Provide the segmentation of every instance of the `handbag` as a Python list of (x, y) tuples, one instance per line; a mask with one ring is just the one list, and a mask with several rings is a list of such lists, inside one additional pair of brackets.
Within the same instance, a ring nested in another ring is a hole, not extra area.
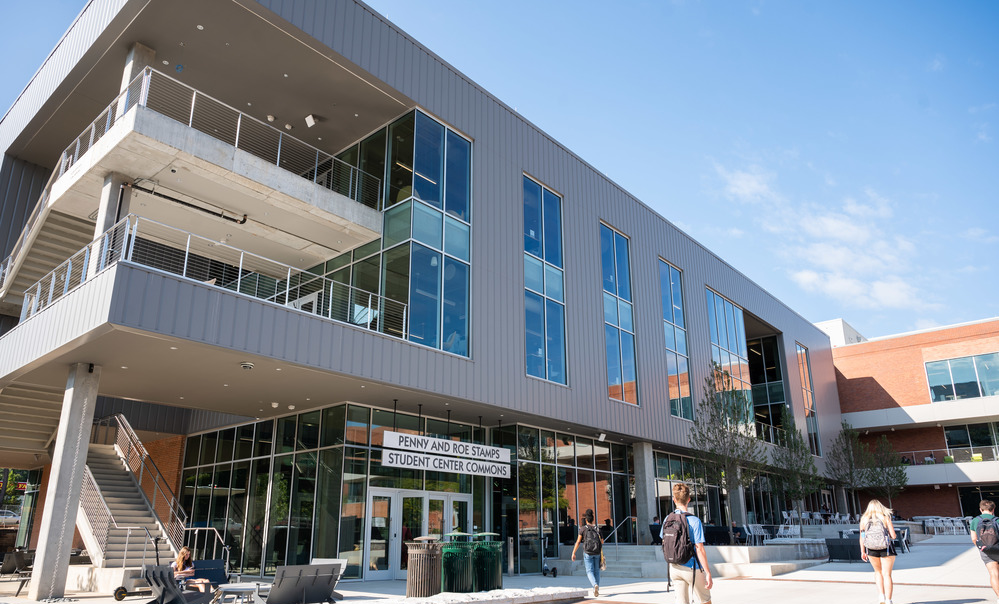
[(603, 553), (601, 550), (600, 557), (600, 567), (599, 567), (601, 571), (606, 571), (607, 568), (605, 558)]

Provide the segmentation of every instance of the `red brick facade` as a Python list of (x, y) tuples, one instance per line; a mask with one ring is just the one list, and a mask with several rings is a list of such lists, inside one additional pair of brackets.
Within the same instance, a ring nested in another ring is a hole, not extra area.
[[(934, 515), (948, 517), (957, 517), (962, 515), (957, 488), (939, 484), (939, 489), (932, 485), (906, 487), (900, 495), (892, 500), (891, 504), (896, 513), (901, 517), (908, 518), (915, 516)], [(872, 497), (863, 491), (860, 495), (861, 504), (863, 510)], [(888, 505), (889, 501), (883, 501), (882, 504)]]

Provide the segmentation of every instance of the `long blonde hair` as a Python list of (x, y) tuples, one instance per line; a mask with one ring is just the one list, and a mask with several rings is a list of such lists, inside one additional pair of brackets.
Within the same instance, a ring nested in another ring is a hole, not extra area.
[(877, 520), (883, 523), (891, 517), (893, 510), (884, 506), (878, 499), (872, 499), (869, 503), (860, 521), (859, 525), (862, 530), (874, 520)]
[(191, 553), (190, 549), (184, 545), (178, 553), (178, 555), (175, 561), (176, 569), (179, 571), (184, 570), (186, 561), (190, 561), (190, 563), (193, 567), (193, 561), (191, 558)]

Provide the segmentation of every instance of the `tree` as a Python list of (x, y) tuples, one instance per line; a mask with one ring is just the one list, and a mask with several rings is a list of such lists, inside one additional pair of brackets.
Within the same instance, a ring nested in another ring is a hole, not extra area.
[(888, 507), (892, 507), (892, 499), (900, 493), (908, 483), (908, 474), (900, 456), (895, 450), (886, 436), (882, 435), (870, 451), (868, 462), (865, 469), (865, 484), (866, 488), (880, 498), (888, 500)]
[(856, 491), (865, 487), (866, 469), (869, 465), (869, 452), (860, 441), (860, 434), (846, 422), (842, 422), (841, 430), (827, 452), (826, 465), (830, 478), (840, 483), (850, 492), (851, 502), (859, 512), (859, 502)]
[(781, 421), (785, 434), (782, 445), (776, 446), (771, 450), (771, 463), (777, 470), (783, 482), (785, 495), (791, 499), (800, 519), (802, 510), (800, 505), (803, 499), (820, 489), (821, 483), (809, 446), (795, 424), (792, 415), (784, 407)]
[[(703, 397), (698, 405), (694, 423), (688, 434), (688, 441), (691, 447), (702, 451), (706, 480), (725, 489), (728, 494), (727, 503), (729, 518), (733, 518), (731, 499), (740, 487), (747, 488), (751, 485), (761, 471), (766, 459), (765, 447), (755, 436), (754, 414), (751, 402), (744, 391), (735, 388), (731, 375), (713, 363), (703, 387)], [(735, 543), (734, 532), (729, 524), (730, 543)]]

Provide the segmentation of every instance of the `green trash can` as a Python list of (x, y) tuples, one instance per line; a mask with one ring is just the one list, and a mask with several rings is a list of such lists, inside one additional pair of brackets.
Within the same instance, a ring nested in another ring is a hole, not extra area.
[(419, 597), (429, 597), (440, 593), (442, 584), (441, 558), (441, 544), (433, 541), (411, 541), (406, 543), (408, 552), (406, 598)]
[(474, 577), (474, 591), (478, 592), (502, 589), (503, 585), (502, 564), (502, 541), (479, 541), (474, 543), (473, 555)]
[(442, 545), (442, 560), (441, 565), (442, 571), (441, 592), (470, 593), (474, 590), (473, 562), (473, 549), (476, 544), (469, 542), (449, 542)]

